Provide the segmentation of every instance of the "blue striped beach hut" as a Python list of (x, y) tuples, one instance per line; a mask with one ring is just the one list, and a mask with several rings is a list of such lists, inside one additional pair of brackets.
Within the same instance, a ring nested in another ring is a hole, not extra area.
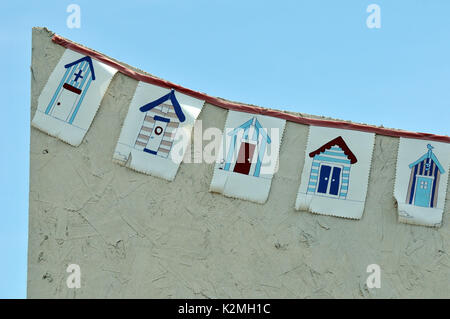
[(424, 207), (436, 207), (437, 203), (439, 182), (441, 175), (445, 173), (444, 169), (433, 152), (431, 144), (427, 144), (428, 152), (426, 153), (417, 160), (408, 166), (411, 170), (409, 183), (407, 192), (406, 203), (412, 205)]
[(231, 131), (227, 134), (231, 137), (231, 142), (228, 148), (226, 161), (224, 158), (224, 167), (218, 168), (224, 170), (251, 176), (259, 177), (260, 176), (263, 159), (267, 144), (271, 144), (271, 138), (256, 117), (253, 117)]
[(95, 74), (91, 58), (86, 56), (64, 66), (66, 70), (54, 94), (44, 113), (68, 123), (72, 124), (79, 110), (85, 96), (91, 84), (91, 82), (95, 80)]
[(346, 199), (349, 185), (351, 165), (356, 163), (357, 159), (345, 142), (341, 136), (339, 136), (309, 154), (310, 157), (313, 158), (307, 192), (307, 194), (312, 194), (342, 199)]

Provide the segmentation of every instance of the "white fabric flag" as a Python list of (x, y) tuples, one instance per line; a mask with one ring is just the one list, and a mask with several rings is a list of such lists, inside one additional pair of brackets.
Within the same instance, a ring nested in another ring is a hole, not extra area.
[(139, 82), (129, 108), (113, 157), (115, 161), (137, 171), (171, 181), (175, 178), (178, 168), (189, 144), (193, 126), (205, 102), (178, 92), (143, 82)]
[(78, 146), (82, 141), (89, 128), (98, 109), (102, 99), (113, 77), (117, 70), (93, 59), (68, 49), (67, 48), (51, 74), (38, 99), (38, 106), (34, 117), (32, 121), (32, 125), (50, 135), (58, 138), (65, 142), (74, 146)]
[(308, 141), (305, 157), (305, 162), (295, 206), (297, 210), (303, 210), (315, 213), (354, 219), (360, 219), (363, 214), (369, 178), (375, 134), (356, 131), (322, 127), (310, 126)]
[(445, 202), (450, 162), (450, 144), (416, 139), (400, 138), (399, 149), (397, 158), (396, 175), (394, 191), (394, 196), (398, 205), (398, 209), (399, 221), (405, 223), (438, 227), (441, 225)]
[(279, 150), (286, 121), (282, 119), (266, 116), (233, 111), (229, 111), (225, 125), (222, 140), (222, 144), (219, 151), (210, 188), (211, 192), (221, 193), (227, 196), (263, 203), (268, 199), (272, 178), (278, 167)]

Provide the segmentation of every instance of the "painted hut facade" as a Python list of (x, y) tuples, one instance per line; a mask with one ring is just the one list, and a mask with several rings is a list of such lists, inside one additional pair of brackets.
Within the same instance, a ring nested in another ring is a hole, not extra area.
[(261, 167), (267, 144), (271, 144), (271, 139), (256, 117), (252, 118), (230, 132), (228, 134), (231, 138), (231, 142), (228, 149), (226, 160), (222, 169), (226, 171), (230, 171), (242, 174), (258, 177), (260, 176)]
[[(250, 107), (243, 104), (236, 110), (258, 112), (263, 116), (284, 115), (288, 118), (280, 147), (279, 166), (273, 179), (259, 178), (224, 171), (224, 177), (253, 180), (255, 184), (273, 182), (265, 205), (209, 192), (209, 184), (217, 172), (216, 163), (182, 164), (173, 182), (136, 172), (113, 162), (110, 155), (121, 133), (128, 102), (133, 100), (139, 75), (151, 78), (131, 66), (128, 75), (118, 72), (115, 83), (110, 85), (88, 136), (89, 141), (79, 147), (71, 147), (34, 127), (30, 127), (29, 158), (29, 215), (27, 262), (27, 298), (71, 299), (104, 298), (266, 298), (270, 299), (301, 298), (449, 298), (449, 231), (450, 215), (443, 205), (443, 228), (435, 229), (398, 223), (392, 192), (400, 136), (410, 138), (401, 131), (378, 127), (373, 150), (368, 192), (363, 220), (350, 220), (296, 211), (293, 206), (296, 192), (303, 176), (299, 170), (305, 170), (306, 187), (313, 159), (308, 154), (339, 135), (330, 136), (309, 150), (307, 134), (313, 126), (302, 123), (308, 121), (308, 115)], [(41, 89), (62, 55), (61, 43), (86, 51), (86, 47), (60, 37), (43, 28), (34, 28), (32, 32), (32, 65), (36, 79), (31, 78), (30, 114), (36, 113)], [(440, 178), (439, 203), (450, 197), (450, 189), (444, 181), (448, 173), (446, 145), (438, 150), (436, 135), (426, 134), (431, 139), (420, 146), (414, 155), (402, 163), (406, 176), (398, 204), (404, 203), (410, 172), (408, 165), (427, 152), (426, 143), (436, 146), (433, 151), (446, 171)], [(230, 101), (198, 94), (198, 98), (206, 101), (199, 116), (204, 128), (215, 127), (222, 129), (229, 113), (225, 107)], [(342, 136), (359, 161), (351, 167), (349, 194), (347, 200), (319, 197), (342, 206), (350, 203), (357, 181), (359, 166), (366, 161), (350, 140)], [(381, 263), (383, 279), (381, 289), (366, 289), (367, 265)], [(69, 289), (65, 282), (74, 275), (66, 272), (70, 263), (80, 265), (81, 289)], [(101, 76), (95, 61), (116, 61), (92, 49), (97, 79), (90, 90), (95, 89)], [(144, 116), (142, 112), (126, 145), (132, 148)], [(337, 123), (363, 131), (368, 125), (332, 120)], [(179, 130), (190, 120), (178, 92), (184, 92), (177, 86), (176, 95), (186, 116), (186, 122), (180, 123)], [(173, 83), (155, 77), (154, 84), (165, 88)], [(133, 153), (142, 153), (146, 158), (168, 160), (133, 148)], [(143, 101), (135, 109), (165, 94), (169, 90)], [(244, 120), (234, 122), (233, 129), (256, 115), (251, 114)], [(272, 140), (270, 147), (274, 149), (275, 137), (271, 130), (266, 130)], [(328, 122), (314, 117), (309, 120), (315, 124)], [(22, 211), (23, 200), (11, 204)], [(440, 137), (441, 142), (450, 143), (449, 137)], [(303, 166), (306, 148), (307, 164)], [(117, 61), (116, 67), (127, 65)]]
[(341, 199), (346, 199), (349, 185), (351, 165), (357, 163), (357, 158), (348, 147), (343, 138), (339, 136), (309, 154), (310, 157), (313, 158), (310, 174), (307, 193), (323, 196), (333, 197)]
[(434, 208), (437, 204), (438, 190), (440, 177), (445, 172), (442, 166), (433, 152), (431, 144), (427, 144), (428, 152), (408, 166), (411, 170), (409, 183), (407, 192), (406, 203), (411, 205)]
[(134, 147), (147, 153), (167, 158), (173, 145), (173, 140), (180, 123), (185, 121), (185, 116), (179, 103), (176, 98), (174, 89), (171, 92), (164, 96), (141, 107), (140, 106), (140, 111), (145, 113), (142, 125), (136, 138)]
[(82, 104), (84, 98), (91, 84), (91, 82), (95, 80), (95, 74), (92, 59), (86, 56), (64, 66), (66, 70), (54, 94), (45, 111), (46, 114), (68, 123), (72, 124)]

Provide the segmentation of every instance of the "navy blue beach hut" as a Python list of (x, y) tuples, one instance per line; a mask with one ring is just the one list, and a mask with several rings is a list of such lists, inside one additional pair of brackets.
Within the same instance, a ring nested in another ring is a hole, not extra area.
[(95, 80), (95, 74), (93, 64), (91, 58), (86, 56), (64, 66), (66, 70), (52, 98), (44, 113), (70, 124), (72, 124), (79, 110), (85, 96), (91, 84), (91, 82)]
[(171, 92), (158, 99), (140, 107), (139, 111), (146, 113), (142, 124), (135, 142), (135, 148), (151, 154), (167, 158), (173, 144), (173, 140), (180, 123), (184, 122), (186, 119), (181, 107), (175, 95), (175, 91), (171, 89)]
[(440, 176), (445, 173), (444, 169), (433, 152), (433, 146), (427, 144), (428, 152), (426, 153), (417, 160), (409, 165), (411, 171), (406, 200), (406, 203), (412, 205), (431, 208), (436, 207), (437, 203)]
[(341, 136), (339, 136), (309, 154), (310, 157), (313, 158), (307, 192), (308, 194), (312, 194), (342, 199), (346, 199), (348, 193), (348, 189), (350, 178), (350, 173), (351, 165), (357, 163), (357, 158), (356, 157), (349, 148)]

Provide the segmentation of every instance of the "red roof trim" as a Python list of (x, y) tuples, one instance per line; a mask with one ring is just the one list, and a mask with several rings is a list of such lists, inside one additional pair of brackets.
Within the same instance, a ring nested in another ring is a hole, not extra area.
[(309, 156), (312, 157), (324, 152), (325, 150), (329, 149), (333, 146), (338, 145), (344, 152), (347, 156), (350, 161), (351, 164), (355, 164), (357, 162), (357, 158), (356, 157), (353, 153), (348, 147), (344, 140), (341, 136), (338, 137), (325, 144), (316, 150), (310, 153)]
[(271, 110), (262, 108), (224, 100), (220, 98), (210, 96), (204, 93), (198, 92), (159, 78), (132, 70), (100, 53), (77, 44), (55, 34), (52, 39), (53, 42), (64, 47), (88, 56), (117, 69), (120, 72), (137, 80), (156, 85), (170, 89), (174, 89), (179, 92), (199, 99), (205, 100), (206, 102), (222, 108), (238, 111), (275, 117), (302, 124), (361, 131), (374, 133), (388, 136), (430, 140), (447, 143), (450, 143), (450, 137), (448, 136), (425, 133), (420, 133), (390, 129), (363, 124), (350, 123), (343, 121), (317, 119), (298, 116), (275, 110)]

